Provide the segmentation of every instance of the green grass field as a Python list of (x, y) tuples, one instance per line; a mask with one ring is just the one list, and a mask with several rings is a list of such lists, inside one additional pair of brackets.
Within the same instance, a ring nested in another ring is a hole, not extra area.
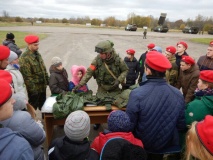
[(198, 43), (207, 44), (208, 45), (212, 39), (213, 38), (191, 38), (193, 39), (189, 39), (193, 42)]
[[(24, 41), (24, 37), (29, 34), (34, 34), (38, 36), (39, 36), (40, 40), (45, 38), (49, 35), (45, 34), (40, 34), (32, 33), (24, 32), (14, 31), (12, 32), (15, 36), (15, 41), (18, 47), (21, 48), (25, 48), (26, 46), (26, 42)], [(0, 31), (0, 37), (1, 45), (4, 40), (5, 40), (6, 36), (7, 33), (11, 31)]]

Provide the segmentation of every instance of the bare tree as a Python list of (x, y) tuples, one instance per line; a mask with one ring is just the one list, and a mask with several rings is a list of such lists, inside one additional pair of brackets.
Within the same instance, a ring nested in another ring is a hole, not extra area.
[(9, 18), (9, 13), (7, 11), (3, 10), (3, 17), (5, 18)]

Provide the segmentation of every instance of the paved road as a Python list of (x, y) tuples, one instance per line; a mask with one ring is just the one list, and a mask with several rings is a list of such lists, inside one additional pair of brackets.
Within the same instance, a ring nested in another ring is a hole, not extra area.
[[(115, 29), (95, 28), (85, 28), (63, 27), (53, 27), (31, 26), (24, 26), (19, 27), (0, 27), (0, 31), (22, 31), (32, 33), (45, 33), (50, 35), (45, 39), (40, 42), (40, 48), (39, 50), (43, 57), (48, 69), (51, 64), (51, 58), (55, 56), (61, 57), (64, 65), (69, 75), (69, 79), (71, 79), (70, 69), (72, 65), (83, 65), (87, 67), (91, 64), (90, 63), (97, 54), (94, 51), (94, 47), (99, 41), (106, 40), (110, 40), (114, 42), (114, 47), (117, 52), (120, 56), (124, 58), (127, 49), (132, 48), (136, 50), (136, 58), (139, 58), (142, 53), (145, 52), (148, 43), (154, 43), (159, 46), (161, 46), (164, 51), (166, 46), (173, 45), (175, 46), (177, 42), (182, 40), (187, 42), (189, 47), (187, 52), (197, 60), (200, 55), (206, 54), (207, 45), (193, 43), (188, 40), (191, 38), (213, 38), (213, 36), (205, 34), (203, 35), (195, 35), (172, 32), (164, 33), (148, 32), (147, 39), (142, 39), (143, 32), (141, 31), (134, 32)], [(93, 140), (98, 133), (98, 131), (101, 131), (106, 127), (106, 123), (97, 131), (93, 131), (93, 129), (91, 129), (90, 139)], [(96, 92), (97, 86), (93, 78), (88, 83), (90, 89)], [(55, 137), (63, 134), (63, 128), (57, 127), (55, 130)], [(47, 94), (50, 95), (49, 89)], [(40, 115), (39, 110), (38, 113)]]

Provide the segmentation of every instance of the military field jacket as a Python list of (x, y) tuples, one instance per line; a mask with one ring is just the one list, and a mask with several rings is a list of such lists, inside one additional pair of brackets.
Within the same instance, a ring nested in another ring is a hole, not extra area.
[[(112, 75), (108, 72), (104, 63), (98, 54), (92, 62), (90, 66), (87, 70), (86, 73), (82, 79), (79, 84), (82, 86), (86, 84), (93, 75), (96, 80), (98, 85), (106, 85), (111, 86), (113, 85), (115, 80)], [(123, 82), (127, 75), (129, 69), (128, 68), (124, 61), (119, 57), (119, 55), (114, 52), (112, 54), (112, 58), (108, 61), (104, 62), (108, 65), (109, 68), (117, 78), (120, 81), (118, 82)]]
[(27, 89), (28, 93), (36, 93), (43, 92), (45, 89), (46, 91), (46, 86), (48, 85), (49, 81), (49, 79), (47, 71), (45, 65), (41, 56), (39, 52), (34, 52), (34, 53), (27, 48), (26, 50), (21, 56), (19, 60), (20, 68), (20, 70), (23, 76)]

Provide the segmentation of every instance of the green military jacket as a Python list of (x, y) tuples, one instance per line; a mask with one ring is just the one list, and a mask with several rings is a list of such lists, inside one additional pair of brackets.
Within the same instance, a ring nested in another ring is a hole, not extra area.
[(45, 65), (41, 56), (39, 52), (34, 52), (34, 53), (27, 48), (25, 52), (23, 53), (19, 59), (20, 69), (21, 72), (23, 76), (24, 80), (28, 93), (35, 93), (44, 92), (46, 89), (47, 84), (48, 86), (49, 80), (49, 79), (47, 71)]
[(170, 62), (172, 66), (172, 68), (168, 69), (166, 72), (166, 80), (170, 85), (175, 86), (177, 82), (178, 78), (178, 67), (176, 63), (176, 58), (174, 55), (171, 60), (170, 61)]
[[(82, 85), (86, 84), (93, 75), (99, 87), (101, 86), (104, 90), (109, 91), (111, 91), (111, 87), (112, 87), (115, 81), (115, 77), (114, 79), (113, 77), (106, 68), (105, 64), (103, 63), (106, 63), (108, 67), (115, 76), (119, 81), (120, 83), (124, 81), (128, 72), (128, 67), (125, 63), (119, 56), (120, 55), (116, 54), (114, 50), (113, 50), (112, 54), (111, 59), (107, 61), (103, 61), (98, 54), (92, 62), (91, 65), (87, 70), (86, 73), (82, 79), (79, 84)], [(116, 89), (112, 90), (115, 91), (115, 90)]]

